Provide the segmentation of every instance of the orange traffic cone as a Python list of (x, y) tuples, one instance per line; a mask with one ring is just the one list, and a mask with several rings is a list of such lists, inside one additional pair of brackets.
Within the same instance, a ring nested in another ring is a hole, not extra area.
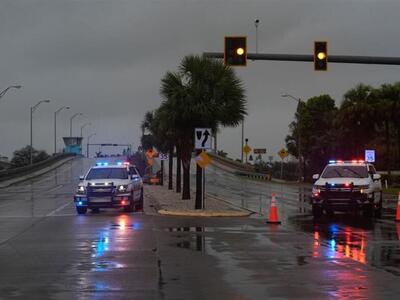
[(276, 205), (276, 194), (274, 193), (272, 193), (271, 205), (269, 213), (269, 217), (266, 223), (271, 224), (279, 224), (281, 223), (278, 218), (278, 213)]
[(398, 195), (398, 199), (397, 208), (396, 217), (395, 221), (398, 222), (400, 222), (400, 191)]

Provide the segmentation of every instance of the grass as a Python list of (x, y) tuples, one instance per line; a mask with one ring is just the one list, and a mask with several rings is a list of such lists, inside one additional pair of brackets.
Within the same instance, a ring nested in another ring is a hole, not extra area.
[(400, 191), (400, 188), (398, 187), (389, 187), (388, 189), (384, 189), (384, 191), (385, 193), (397, 195)]

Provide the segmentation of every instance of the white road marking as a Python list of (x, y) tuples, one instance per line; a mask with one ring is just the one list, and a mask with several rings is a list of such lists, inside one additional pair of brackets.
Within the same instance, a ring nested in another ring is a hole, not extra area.
[(65, 208), (73, 203), (72, 201), (69, 202), (61, 206), (47, 214), (46, 217), (52, 216), (59, 211)]

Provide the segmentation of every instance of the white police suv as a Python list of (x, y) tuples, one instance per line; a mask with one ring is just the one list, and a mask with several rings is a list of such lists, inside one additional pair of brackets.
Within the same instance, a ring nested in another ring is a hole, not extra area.
[(123, 208), (127, 212), (131, 212), (143, 209), (143, 185), (141, 177), (134, 166), (121, 162), (111, 165), (106, 162), (101, 162), (90, 168), (86, 175), (80, 177), (80, 182), (76, 190), (74, 197), (74, 201), (76, 208), (78, 214), (85, 214), (88, 208), (95, 212), (99, 211), (100, 208)]
[(381, 176), (377, 174), (374, 166), (370, 163), (359, 160), (354, 160), (350, 161), (329, 161), (329, 163), (324, 169), (321, 175), (317, 174), (313, 174), (313, 179), (316, 180), (313, 186), (311, 198), (312, 210), (314, 217), (319, 217), (324, 211), (331, 215), (335, 211), (341, 211), (348, 212), (362, 210), (364, 215), (371, 217), (374, 213), (376, 217), (380, 217), (382, 208), (382, 191)]

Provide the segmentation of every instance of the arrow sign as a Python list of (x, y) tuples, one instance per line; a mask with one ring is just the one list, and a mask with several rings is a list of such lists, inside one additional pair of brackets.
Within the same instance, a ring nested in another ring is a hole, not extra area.
[(206, 129), (204, 133), (203, 134), (204, 138), (201, 145), (203, 146), (201, 147), (205, 147), (207, 141), (210, 134), (207, 129)]
[(211, 149), (211, 141), (212, 139), (210, 137), (211, 133), (211, 129), (209, 128), (196, 128), (195, 131), (195, 149)]

